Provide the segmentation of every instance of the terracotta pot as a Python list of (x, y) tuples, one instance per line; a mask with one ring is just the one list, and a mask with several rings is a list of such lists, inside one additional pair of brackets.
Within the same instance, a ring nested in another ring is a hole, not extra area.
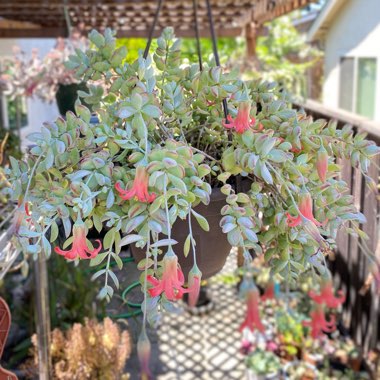
[(351, 369), (355, 372), (359, 372), (361, 367), (362, 362), (362, 358), (360, 356), (358, 357), (350, 357), (349, 360), (349, 365)]
[[(222, 217), (220, 213), (221, 208), (225, 205), (225, 197), (216, 187), (212, 192), (209, 206), (200, 203), (194, 210), (206, 218), (209, 224), (210, 229), (207, 233), (199, 226), (195, 218), (192, 216), (192, 225), (193, 235), (196, 241), (197, 263), (202, 273), (202, 279), (207, 279), (218, 273), (223, 267), (231, 248), (226, 235), (222, 231), (219, 224)], [(172, 238), (179, 242), (173, 248), (178, 257), (182, 270), (186, 277), (193, 265), (193, 260), (191, 251), (186, 259), (183, 252), (184, 243), (188, 235), (188, 220), (177, 219), (172, 228)], [(145, 251), (131, 245), (130, 248), (136, 263), (145, 258)]]

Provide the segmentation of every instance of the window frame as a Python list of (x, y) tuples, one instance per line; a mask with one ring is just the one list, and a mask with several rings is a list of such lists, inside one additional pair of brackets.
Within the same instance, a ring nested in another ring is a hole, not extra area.
[[(359, 78), (358, 79), (359, 71), (359, 59), (371, 59), (375, 60), (376, 64), (376, 74), (379, 72), (379, 65), (380, 61), (377, 56), (372, 56), (366, 55), (360, 56), (356, 56), (349, 54), (346, 55), (340, 55), (339, 58), (339, 87), (338, 85), (339, 91), (338, 96), (339, 108), (340, 106), (340, 97), (342, 73), (342, 67), (341, 63), (342, 59), (353, 59), (353, 85), (352, 90), (353, 88), (352, 99), (352, 109), (348, 111), (359, 115), (357, 111), (358, 84)], [(375, 101), (375, 110), (376, 108), (376, 100), (378, 95), (377, 92), (378, 82), (380, 78), (376, 75), (375, 90), (374, 103)], [(376, 116), (376, 110), (373, 117), (374, 119)]]

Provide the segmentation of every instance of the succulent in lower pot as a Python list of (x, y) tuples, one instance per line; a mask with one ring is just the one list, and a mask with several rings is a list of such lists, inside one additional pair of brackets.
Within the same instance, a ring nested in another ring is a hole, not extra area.
[[(70, 252), (66, 257), (71, 261), (90, 259), (93, 266), (107, 264), (92, 277), (105, 279), (99, 297), (109, 299), (120, 284), (110, 264), (113, 260), (122, 268), (122, 262), (119, 257), (122, 247), (133, 244), (144, 250), (145, 256), (140, 262), (144, 320), (154, 323), (162, 310), (170, 310), (174, 302), (187, 292), (195, 303), (202, 275), (202, 260), (198, 260), (199, 248), (209, 255), (221, 255), (210, 247), (199, 246), (200, 237), (193, 230), (197, 223), (206, 234), (210, 227), (207, 220), (198, 210), (198, 205), (207, 206), (214, 187), (224, 195), (224, 203), (220, 208), (220, 227), (231, 246), (241, 247), (246, 258), (247, 282), (251, 281), (249, 249), (264, 256), (271, 270), (290, 284), (295, 284), (299, 275), (312, 270), (316, 275), (326, 273), (323, 253), (335, 247), (335, 238), (339, 229), (363, 235), (359, 228), (365, 217), (355, 209), (351, 196), (346, 194), (347, 186), (338, 176), (337, 158), (349, 157), (353, 165), (360, 168), (369, 182), (367, 173), (370, 160), (379, 150), (374, 143), (365, 140), (365, 134), (355, 134), (351, 128), (337, 129), (335, 123), (316, 120), (293, 108), (284, 90), (275, 84), (256, 81), (244, 82), (235, 74), (209, 64), (200, 69), (198, 64), (183, 64), (181, 60), (180, 40), (175, 39), (172, 28), (166, 28), (157, 42), (157, 50), (145, 59), (141, 54), (133, 64), (125, 63), (126, 48), (116, 48), (115, 36), (108, 28), (104, 35), (94, 31), (89, 35), (91, 47), (84, 52), (77, 50), (67, 64), (80, 81), (98, 83), (88, 85), (88, 92), (78, 92), (76, 111), (43, 126), (41, 132), (32, 134), (29, 138), (35, 145), (23, 161), (12, 160), (7, 175), (12, 186), (9, 192), (19, 204), (14, 243), (21, 246), (26, 255), (50, 255), (58, 234), (57, 220), (63, 223), (67, 239), (55, 252)], [(101, 231), (107, 229), (103, 241), (93, 246), (86, 234), (91, 227)], [(181, 219), (186, 230), (183, 246), (178, 244), (172, 229)], [(189, 274), (186, 278), (178, 263), (182, 254), (189, 263)], [(145, 369), (149, 350), (144, 326), (143, 341)], [(100, 120), (95, 124), (90, 123), (91, 112), (82, 102), (90, 105)], [(222, 100), (228, 100), (228, 108), (223, 111)], [(50, 229), (50, 240), (45, 236)]]
[(281, 370), (281, 363), (279, 358), (272, 352), (259, 349), (257, 349), (246, 358), (246, 364), (248, 369), (249, 377), (248, 375), (249, 380), (264, 379), (277, 379), (279, 375), (279, 371)]

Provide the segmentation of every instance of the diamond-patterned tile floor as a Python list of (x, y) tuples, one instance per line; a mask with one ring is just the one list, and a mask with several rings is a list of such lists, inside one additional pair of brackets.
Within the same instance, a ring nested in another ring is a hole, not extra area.
[[(158, 330), (158, 343), (159, 359), (162, 363), (163, 374), (158, 376), (158, 380), (203, 380), (220, 379), (225, 380), (244, 379), (245, 368), (242, 356), (239, 352), (241, 336), (238, 330), (244, 314), (244, 305), (238, 297), (235, 285), (229, 285), (217, 279), (210, 280), (209, 295), (215, 305), (214, 309), (205, 315), (192, 315), (185, 311), (179, 315), (165, 314), (162, 323)], [(236, 253), (232, 251), (221, 274), (232, 273), (236, 268)]]
[[(215, 305), (213, 309), (204, 315), (193, 315), (184, 310), (179, 314), (164, 314), (157, 329), (149, 329), (148, 333), (152, 344), (152, 354), (151, 367), (155, 380), (240, 380), (245, 379), (245, 370), (244, 359), (239, 351), (241, 339), (241, 335), (238, 330), (244, 315), (245, 307), (243, 303), (238, 297), (236, 285), (229, 284), (217, 276), (209, 281), (208, 294)], [(126, 369), (130, 374), (132, 379), (138, 379), (138, 363), (135, 346), (132, 357), (128, 360)], [(236, 251), (232, 250), (222, 271), (222, 275), (232, 274), (236, 268)], [(136, 342), (141, 322), (140, 318), (127, 320), (132, 334), (132, 339)]]

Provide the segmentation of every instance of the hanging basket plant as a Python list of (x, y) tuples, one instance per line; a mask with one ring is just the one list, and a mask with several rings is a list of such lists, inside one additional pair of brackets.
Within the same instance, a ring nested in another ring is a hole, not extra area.
[[(129, 244), (144, 251), (144, 257), (137, 265), (142, 271), (144, 325), (138, 345), (143, 371), (148, 372), (149, 341), (145, 329), (145, 321), (155, 322), (160, 312), (167, 310), (186, 293), (192, 306), (196, 302), (202, 277), (197, 253), (206, 240), (206, 254), (214, 257), (222, 253), (212, 248), (215, 243), (194, 233), (196, 225), (207, 235), (210, 225), (206, 216), (214, 188), (225, 198), (219, 208), (219, 225), (230, 245), (242, 247), (247, 271), (240, 291), (247, 301), (247, 315), (241, 327), (264, 331), (257, 306), (260, 300), (250, 272), (251, 251), (263, 256), (273, 272), (295, 286), (299, 275), (308, 272), (324, 280), (312, 295), (315, 305), (311, 320), (304, 323), (312, 329), (313, 338), (332, 329), (332, 320), (325, 316), (326, 309), (338, 307), (344, 299), (335, 296), (325, 263), (325, 254), (336, 247), (335, 239), (339, 230), (365, 237), (359, 226), (366, 220), (355, 207), (346, 183), (340, 179), (337, 158), (349, 158), (353, 166), (361, 170), (368, 183), (373, 184), (367, 174), (370, 159), (380, 151), (373, 142), (367, 141), (363, 133), (355, 134), (348, 125), (339, 131), (334, 122), (314, 120), (303, 112), (293, 109), (285, 92), (274, 83), (244, 82), (235, 74), (212, 64), (204, 64), (201, 71), (199, 64), (181, 65), (180, 43), (168, 27), (157, 41), (157, 48), (152, 55), (140, 56), (132, 65), (125, 62), (125, 47), (116, 48), (115, 36), (108, 28), (104, 35), (94, 31), (89, 36), (92, 47), (85, 52), (78, 51), (70, 57), (67, 67), (75, 71), (79, 81), (101, 81), (102, 85), (89, 85), (87, 92), (80, 91), (75, 114), (70, 112), (30, 136), (34, 146), (24, 161), (12, 160), (8, 176), (12, 186), (10, 193), (19, 205), (14, 225), (17, 241), (27, 255), (58, 254), (70, 261), (89, 260), (93, 266), (107, 264), (93, 276), (105, 280), (98, 297), (110, 299), (119, 284), (110, 264), (113, 260), (121, 267), (120, 251)], [(58, 236), (57, 220), (63, 223), (67, 239), (63, 245), (51, 248)], [(90, 228), (100, 231), (107, 229), (104, 239), (91, 243), (86, 237)], [(98, 124), (90, 124), (91, 113), (81, 100), (90, 105), (99, 118)], [(182, 255), (189, 269), (186, 278), (178, 263)], [(177, 223), (181, 223), (181, 236), (174, 233)]]

